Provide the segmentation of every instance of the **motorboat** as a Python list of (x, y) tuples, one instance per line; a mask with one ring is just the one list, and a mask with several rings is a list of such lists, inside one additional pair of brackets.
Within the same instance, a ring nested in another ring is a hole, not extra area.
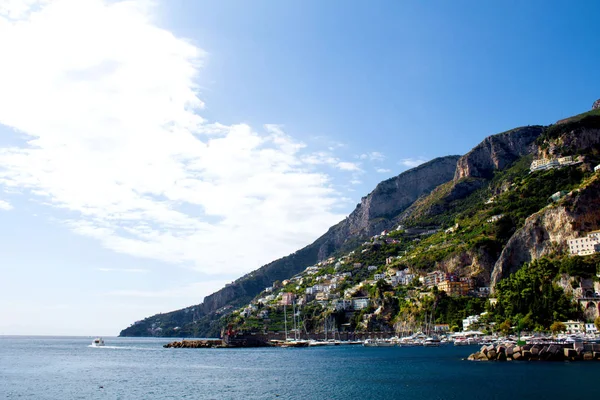
[(429, 337), (423, 341), (423, 346), (426, 347), (439, 347), (440, 345), (440, 340), (436, 338)]
[(105, 345), (104, 340), (100, 337), (93, 339), (91, 346), (96, 347), (101, 347)]
[(366, 339), (363, 344), (363, 346), (368, 347), (392, 347), (397, 346), (395, 345), (397, 344), (390, 340), (380, 339)]

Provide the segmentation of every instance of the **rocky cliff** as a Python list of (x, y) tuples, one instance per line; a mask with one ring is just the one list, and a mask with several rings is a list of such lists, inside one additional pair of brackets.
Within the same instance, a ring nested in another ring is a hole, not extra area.
[(600, 192), (600, 179), (596, 177), (584, 188), (571, 193), (563, 199), (557, 207), (549, 207), (529, 217), (526, 221), (524, 226), (517, 230), (507, 243), (493, 267), (491, 278), (492, 287), (502, 279), (517, 271), (525, 263), (555, 252), (567, 252), (567, 242), (569, 238), (577, 237), (579, 232), (585, 232), (600, 228), (600, 200), (597, 196)]
[(321, 259), (325, 258), (336, 250), (343, 250), (352, 246), (359, 241), (378, 233), (386, 229), (395, 228), (403, 219), (401, 213), (423, 195), (428, 194), (438, 186), (451, 180), (454, 175), (459, 156), (449, 156), (435, 159), (403, 173), (398, 176), (379, 183), (373, 191), (363, 198), (356, 208), (346, 219), (330, 229), (324, 236), (319, 239), (323, 241), (318, 252)]
[(457, 181), (467, 177), (488, 179), (492, 177), (495, 170), (502, 170), (523, 155), (534, 153), (536, 147), (534, 142), (542, 133), (544, 129), (542, 126), (528, 126), (515, 129), (499, 134), (488, 137), (458, 161), (454, 180)]

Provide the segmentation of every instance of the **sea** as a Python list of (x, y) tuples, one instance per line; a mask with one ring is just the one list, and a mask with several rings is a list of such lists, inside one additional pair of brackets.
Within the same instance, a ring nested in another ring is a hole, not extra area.
[(550, 399), (599, 398), (600, 362), (471, 362), (463, 360), (478, 347), (442, 346), (438, 348), (416, 347), (392, 347), (333, 346), (309, 348), (195, 349), (166, 349), (161, 347), (173, 339), (162, 338), (128, 338), (104, 337), (106, 347), (90, 347), (93, 337), (46, 337), (0, 336), (0, 399), (348, 399)]

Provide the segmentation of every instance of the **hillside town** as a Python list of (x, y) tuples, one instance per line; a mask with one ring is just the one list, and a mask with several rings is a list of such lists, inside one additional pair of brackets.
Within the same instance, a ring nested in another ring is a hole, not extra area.
[[(242, 326), (245, 320), (254, 320), (267, 331), (273, 315), (281, 312), (282, 308), (291, 307), (295, 317), (301, 315), (299, 310), (309, 305), (317, 305), (324, 316), (342, 315), (344, 323), (329, 328), (337, 330), (367, 331), (371, 328), (370, 319), (385, 312), (385, 304), (372, 296), (373, 287), (386, 287), (386, 295), (404, 293), (405, 299), (418, 303), (431, 298), (433, 293), (444, 292), (446, 296), (460, 298), (470, 297), (482, 299), (490, 307), (496, 305), (490, 286), (480, 285), (475, 278), (439, 270), (424, 272), (398, 267), (398, 262), (403, 256), (386, 257), (382, 265), (368, 265), (353, 261), (357, 251), (364, 254), (376, 245), (397, 244), (401, 237), (409, 237), (411, 241), (419, 241), (421, 237), (441, 232), (436, 228), (405, 229), (401, 225), (394, 231), (384, 231), (374, 236), (359, 249), (338, 258), (332, 257), (308, 267), (302, 272), (266, 288), (248, 305), (234, 312), (241, 320)], [(462, 319), (462, 326), (453, 326), (431, 320), (416, 324), (394, 324), (393, 334), (412, 338), (421, 335), (421, 342), (431, 335), (444, 338), (458, 345), (479, 343), (490, 340), (490, 334), (501, 332), (501, 328), (487, 318), (488, 311), (473, 315), (469, 315)], [(583, 280), (574, 291), (575, 299), (592, 319), (600, 315), (600, 289), (593, 279)], [(594, 255), (600, 248), (600, 231), (588, 232), (587, 237), (568, 239), (570, 253), (574, 256)], [(575, 335), (596, 335), (599, 331), (593, 322), (566, 320), (561, 323), (563, 327), (562, 339)], [(357, 314), (360, 318), (355, 326), (349, 323)], [(302, 324), (298, 319), (297, 333)], [(451, 228), (444, 233), (452, 233)]]

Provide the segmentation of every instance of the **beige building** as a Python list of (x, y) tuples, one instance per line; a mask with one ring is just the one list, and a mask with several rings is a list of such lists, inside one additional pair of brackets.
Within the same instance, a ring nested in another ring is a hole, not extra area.
[(439, 290), (446, 292), (450, 296), (466, 296), (469, 291), (469, 283), (464, 281), (451, 281), (447, 280), (442, 282), (437, 285)]

